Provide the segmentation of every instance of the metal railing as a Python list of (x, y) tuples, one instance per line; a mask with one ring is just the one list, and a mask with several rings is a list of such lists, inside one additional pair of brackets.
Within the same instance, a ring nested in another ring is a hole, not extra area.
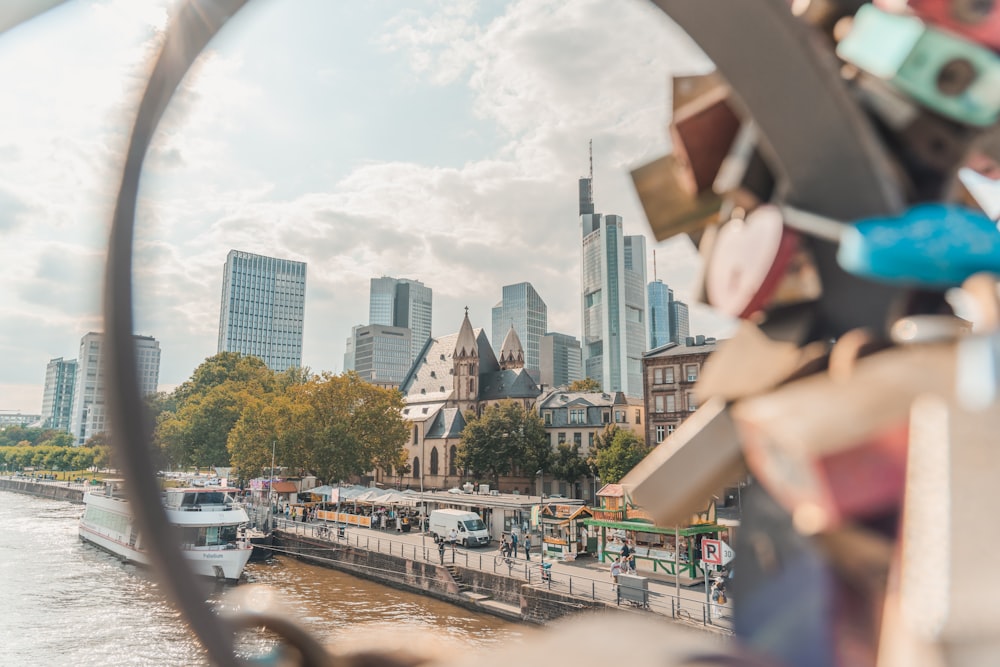
[(331, 547), (342, 545), (419, 561), (456, 566), (510, 578), (582, 599), (619, 606), (641, 609), (678, 620), (705, 626), (713, 626), (725, 632), (732, 632), (732, 606), (693, 599), (655, 590), (648, 590), (646, 604), (639, 604), (619, 598), (618, 591), (610, 578), (569, 573), (564, 569), (550, 568), (544, 578), (537, 553), (532, 560), (524, 560), (516, 557), (498, 558), (498, 551), (471, 551), (456, 545), (446, 545), (443, 557), (437, 543), (423, 546), (381, 535), (370, 530), (322, 522), (305, 522), (278, 517), (275, 526), (282, 531), (332, 543)]

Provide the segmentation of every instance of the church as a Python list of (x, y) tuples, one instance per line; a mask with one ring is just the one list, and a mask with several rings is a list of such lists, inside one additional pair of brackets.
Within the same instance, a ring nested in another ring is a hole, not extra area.
[[(425, 490), (447, 489), (457, 486), (464, 480), (455, 460), (467, 411), (480, 415), (487, 406), (507, 400), (515, 401), (532, 410), (542, 390), (524, 367), (524, 348), (513, 326), (505, 336), (498, 360), (483, 329), (472, 327), (467, 309), (458, 333), (428, 340), (400, 387), (405, 402), (402, 417), (410, 426), (409, 440), (405, 445), (411, 470), (401, 479), (402, 488), (420, 488), (422, 477)], [(528, 486), (529, 480), (501, 479), (501, 490), (507, 491)], [(378, 473), (381, 483), (394, 486), (400, 479)]]

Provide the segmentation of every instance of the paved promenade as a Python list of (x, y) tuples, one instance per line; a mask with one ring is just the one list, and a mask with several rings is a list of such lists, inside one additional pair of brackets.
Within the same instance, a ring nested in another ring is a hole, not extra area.
[[(467, 549), (460, 546), (446, 549), (445, 563), (509, 576), (580, 597), (616, 604), (616, 593), (612, 584), (609, 565), (599, 563), (596, 558), (583, 558), (569, 562), (546, 560), (551, 566), (551, 581), (542, 581), (539, 555), (536, 550), (527, 561), (522, 552), (508, 563), (499, 557), (497, 545), (487, 547)], [(429, 535), (345, 526), (345, 537), (338, 538), (335, 524), (307, 523), (278, 519), (278, 529), (336, 543), (346, 543), (357, 547), (419, 560), (439, 562), (440, 556), (438, 546)], [(647, 578), (649, 593), (648, 611), (726, 632), (732, 632), (732, 604), (720, 605), (708, 603), (703, 582), (690, 588), (682, 585), (678, 589), (672, 576), (640, 570), (639, 575)], [(623, 601), (622, 607), (631, 606)]]

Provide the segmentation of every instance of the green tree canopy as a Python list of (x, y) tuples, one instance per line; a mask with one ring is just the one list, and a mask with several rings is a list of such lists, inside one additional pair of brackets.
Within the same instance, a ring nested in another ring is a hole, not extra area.
[(576, 380), (570, 383), (568, 387), (568, 391), (573, 392), (601, 392), (602, 388), (600, 382), (593, 378), (588, 377), (580, 380)]
[(572, 486), (577, 480), (590, 472), (590, 467), (585, 459), (580, 455), (580, 445), (564, 442), (559, 444), (549, 463), (549, 472), (557, 479), (566, 482)]
[(620, 480), (651, 451), (644, 441), (631, 431), (626, 429), (615, 429), (610, 444), (599, 449), (596, 456), (596, 462), (597, 473), (603, 483), (616, 483)]
[(469, 468), (478, 476), (484, 476), (492, 480), (494, 486), (499, 486), (499, 478), (518, 469), (527, 476), (532, 476), (536, 470), (548, 468), (550, 452), (549, 439), (540, 416), (533, 410), (526, 410), (519, 402), (505, 401), (486, 408), (480, 417), (469, 411), (466, 416), (466, 424), (457, 453), (457, 461), (460, 466)]

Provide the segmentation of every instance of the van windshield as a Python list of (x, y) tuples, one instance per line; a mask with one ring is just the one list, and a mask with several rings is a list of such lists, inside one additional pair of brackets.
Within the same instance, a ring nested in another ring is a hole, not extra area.
[(478, 519), (473, 520), (468, 520), (460, 522), (470, 531), (474, 531), (485, 530), (485, 525), (482, 520)]

